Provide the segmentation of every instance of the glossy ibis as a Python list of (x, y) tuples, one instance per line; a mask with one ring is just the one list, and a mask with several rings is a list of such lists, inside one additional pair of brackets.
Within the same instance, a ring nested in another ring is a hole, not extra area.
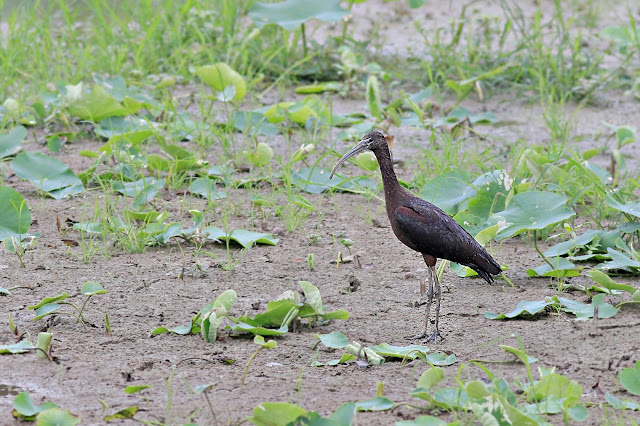
[[(426, 338), (426, 342), (435, 341), (441, 336), (438, 326), (441, 296), (441, 289), (435, 266), (438, 258), (446, 259), (471, 268), (489, 283), (493, 282), (493, 276), (501, 273), (500, 265), (483, 248), (475, 239), (454, 220), (438, 207), (412, 194), (400, 185), (395, 174), (389, 149), (388, 141), (394, 140), (392, 136), (384, 136), (380, 131), (372, 131), (364, 136), (358, 144), (338, 160), (331, 173), (331, 178), (339, 166), (349, 158), (366, 150), (372, 150), (379, 163), (384, 189), (386, 208), (392, 229), (399, 240), (411, 249), (421, 253), (427, 266), (428, 290), (425, 320), (423, 331), (418, 335), (410, 338), (419, 339)], [(426, 334), (434, 292), (435, 286), (435, 329), (431, 335)]]

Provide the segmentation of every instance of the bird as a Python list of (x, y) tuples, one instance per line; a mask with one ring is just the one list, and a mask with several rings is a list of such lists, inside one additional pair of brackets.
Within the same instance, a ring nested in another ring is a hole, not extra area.
[[(425, 343), (443, 340), (439, 330), (439, 319), (441, 296), (441, 289), (435, 266), (438, 259), (445, 259), (471, 268), (488, 283), (493, 283), (493, 276), (502, 273), (500, 265), (466, 230), (440, 208), (414, 195), (399, 184), (393, 166), (389, 146), (394, 140), (393, 136), (385, 136), (381, 131), (374, 130), (364, 135), (360, 141), (337, 161), (330, 175), (330, 180), (339, 167), (348, 159), (360, 153), (368, 150), (372, 151), (378, 161), (382, 179), (387, 213), (393, 232), (400, 241), (413, 250), (421, 253), (427, 266), (428, 290), (424, 326), (420, 334), (407, 338), (412, 339), (424, 339)], [(434, 291), (436, 296), (435, 305), (435, 329), (432, 334), (428, 334), (431, 306), (434, 301)]]

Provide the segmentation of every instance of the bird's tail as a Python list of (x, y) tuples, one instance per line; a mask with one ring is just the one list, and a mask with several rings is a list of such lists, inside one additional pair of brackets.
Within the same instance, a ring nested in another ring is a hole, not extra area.
[(485, 251), (483, 253), (479, 253), (479, 255), (475, 256), (475, 264), (467, 265), (477, 273), (482, 278), (489, 283), (493, 283), (493, 275), (499, 275), (502, 271), (500, 266), (495, 260), (492, 256)]

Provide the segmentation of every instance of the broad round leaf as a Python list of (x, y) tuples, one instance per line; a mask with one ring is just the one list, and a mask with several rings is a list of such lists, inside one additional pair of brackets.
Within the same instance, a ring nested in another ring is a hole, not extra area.
[(36, 414), (40, 411), (36, 405), (33, 402), (30, 395), (26, 390), (16, 396), (13, 402), (13, 406), (16, 411), (20, 414), (24, 416), (32, 416)]
[(244, 78), (225, 63), (218, 63), (214, 65), (208, 65), (197, 68), (196, 75), (205, 83), (217, 91), (222, 92), (230, 85), (235, 86), (235, 93), (234, 100), (242, 100), (246, 94), (246, 84)]
[(512, 237), (530, 230), (541, 230), (558, 223), (567, 220), (576, 214), (572, 209), (565, 206), (567, 199), (562, 195), (549, 192), (535, 191), (529, 191), (517, 194), (511, 199), (507, 209), (492, 216), (495, 221), (505, 220), (508, 226), (496, 235), (497, 240)]
[(25, 200), (19, 192), (12, 188), (0, 186), (0, 241), (13, 236), (20, 240), (22, 235), (27, 234), (31, 221), (31, 214)]
[(347, 346), (349, 342), (346, 336), (342, 332), (334, 331), (328, 334), (316, 335), (317, 339), (318, 337), (323, 344), (323, 345), (329, 348), (342, 348)]
[(27, 136), (27, 132), (26, 128), (22, 126), (17, 126), (7, 133), (0, 134), (0, 159), (16, 154), (22, 150), (22, 142), (25, 138)]
[(29, 152), (22, 152), (12, 161), (11, 166), (15, 173), (21, 178), (29, 181), (39, 189), (47, 193), (56, 199), (64, 198), (64, 196), (78, 194), (84, 190), (81, 180), (74, 174), (72, 170), (63, 163), (55, 158), (47, 156), (42, 154)]
[(99, 283), (95, 281), (88, 281), (83, 284), (83, 285), (81, 290), (82, 294), (87, 296), (97, 294), (103, 294), (107, 292), (100, 283)]
[(253, 4), (249, 11), (249, 15), (254, 21), (256, 25), (261, 26), (268, 24), (275, 24), (289, 31), (295, 30), (300, 25), (313, 18), (327, 22), (333, 22), (340, 21), (348, 12), (339, 6), (340, 0), (311, 1), (305, 0), (287, 0), (276, 3), (267, 3), (257, 2)]
[(51, 408), (41, 412), (36, 419), (36, 426), (69, 426), (78, 424), (81, 420), (80, 416), (75, 416), (71, 414), (68, 410), (64, 410), (59, 408)]
[(619, 375), (620, 381), (623, 387), (630, 393), (634, 395), (640, 396), (640, 360), (636, 362), (634, 367), (626, 368), (620, 371)]
[(48, 315), (54, 312), (61, 307), (60, 306), (60, 305), (56, 303), (50, 303), (42, 306), (36, 311), (36, 316), (34, 317), (34, 321), (36, 321), (47, 315)]
[(263, 403), (254, 408), (252, 417), (247, 418), (248, 421), (256, 425), (267, 426), (273, 426), (289, 424), (294, 421), (299, 417), (307, 413), (307, 411), (291, 403), (277, 402), (266, 402), (268, 403)]

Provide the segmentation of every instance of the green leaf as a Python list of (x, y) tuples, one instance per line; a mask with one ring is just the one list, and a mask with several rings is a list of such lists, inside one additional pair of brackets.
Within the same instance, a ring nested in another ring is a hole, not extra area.
[(42, 306), (36, 310), (36, 316), (34, 317), (34, 321), (36, 321), (54, 312), (61, 307), (58, 303), (49, 303)]
[(269, 136), (273, 136), (279, 133), (278, 127), (271, 123), (263, 113), (255, 111), (237, 111), (232, 114), (230, 122), (231, 125), (241, 132), (253, 136), (260, 135)]
[(384, 411), (388, 410), (392, 408), (394, 404), (390, 399), (383, 397), (375, 397), (375, 398), (368, 400), (356, 402), (355, 405), (356, 411)]
[(252, 417), (246, 419), (251, 423), (261, 426), (275, 426), (286, 425), (295, 421), (299, 417), (304, 415), (308, 412), (297, 405), (281, 402), (267, 402), (259, 405), (254, 408)]
[(131, 406), (126, 408), (125, 408), (105, 417), (104, 416), (104, 421), (109, 422), (116, 419), (130, 419), (134, 417), (138, 410), (138, 406)]
[(27, 135), (27, 131), (25, 127), (21, 126), (17, 126), (12, 129), (7, 133), (0, 133), (0, 160), (5, 158), (16, 154), (22, 150), (22, 142)]
[(193, 180), (190, 186), (190, 192), (201, 196), (206, 199), (211, 200), (217, 200), (221, 199), (226, 198), (226, 193), (222, 191), (217, 191), (216, 184), (216, 180), (206, 177), (201, 177)]
[(16, 396), (13, 402), (13, 408), (22, 416), (28, 417), (29, 416), (33, 416), (37, 414), (41, 411), (40, 407), (35, 405), (32, 400), (29, 392), (25, 391)]
[(369, 110), (372, 116), (376, 118), (378, 121), (382, 121), (382, 108), (379, 90), (379, 84), (376, 75), (370, 74), (367, 81), (366, 86), (366, 99)]
[(265, 341), (264, 337), (261, 335), (256, 335), (254, 338), (254, 343), (259, 345), (266, 349), (272, 349), (276, 347), (277, 345), (276, 341), (272, 340), (270, 340), (266, 342)]
[(356, 403), (352, 402), (347, 402), (337, 408), (333, 414), (328, 419), (332, 421), (339, 425), (352, 425), (356, 411)]
[(98, 294), (102, 294), (107, 293), (107, 292), (100, 283), (99, 283), (95, 281), (88, 281), (83, 284), (81, 291), (83, 295), (88, 296)]
[(320, 314), (324, 312), (324, 308), (322, 302), (321, 296), (318, 288), (309, 282), (307, 281), (299, 281), (298, 283), (302, 289), (304, 293), (306, 299), (304, 304), (311, 307), (315, 314)]
[(85, 91), (81, 83), (76, 86), (67, 86), (67, 91), (66, 98), (68, 105), (68, 110), (70, 114), (77, 117), (81, 120), (87, 120), (95, 123), (108, 117), (128, 115), (129, 111), (123, 106), (101, 86), (95, 84), (90, 92)]
[(84, 190), (81, 180), (62, 162), (52, 157), (37, 153), (27, 152), (22, 152), (12, 161), (11, 166), (18, 177), (29, 181), (39, 189), (47, 193), (55, 199), (60, 199), (70, 195), (78, 194)]
[(30, 210), (25, 200), (19, 192), (12, 188), (0, 186), (0, 241), (7, 239), (5, 238), (15, 237), (20, 241), (24, 235), (28, 232), (31, 222), (31, 215)]
[(638, 360), (633, 367), (626, 368), (620, 371), (619, 376), (620, 381), (623, 387), (630, 393), (637, 396), (640, 396), (640, 360)]
[(433, 389), (435, 385), (444, 379), (444, 370), (439, 367), (431, 367), (422, 373), (417, 383), (417, 388), (423, 388), (429, 390)]
[(230, 330), (238, 332), (248, 332), (256, 335), (269, 336), (277, 336), (285, 334), (288, 330), (287, 326), (280, 327), (279, 329), (270, 329), (258, 326), (255, 326), (241, 322), (230, 325)]
[(146, 188), (155, 185), (159, 182), (163, 184), (159, 187), (161, 188), (165, 185), (165, 180), (161, 179), (159, 180), (155, 178), (150, 177), (148, 178), (143, 178), (133, 182), (112, 182), (112, 188), (117, 192), (126, 196), (131, 197), (136, 197)]
[(475, 195), (476, 191), (471, 186), (470, 176), (467, 172), (460, 170), (455, 170), (443, 174), (436, 177), (423, 186), (420, 192), (420, 197), (442, 209), (448, 214), (453, 215), (464, 209), (468, 199)]
[(594, 307), (598, 305), (598, 318), (609, 318), (615, 315), (620, 310), (609, 304), (602, 301), (604, 294), (599, 294), (593, 297), (592, 304), (587, 304), (569, 299), (556, 296), (552, 297), (565, 307), (562, 309), (566, 312), (572, 313), (576, 315), (578, 319), (592, 318), (594, 314)]
[(506, 228), (499, 232), (496, 238), (499, 240), (515, 236), (527, 231), (534, 230), (541, 230), (568, 219), (576, 214), (573, 210), (565, 206), (567, 199), (562, 195), (550, 192), (534, 191), (529, 191), (514, 195), (510, 201), (508, 206), (505, 210), (493, 215), (492, 219), (496, 221), (505, 220), (507, 225)]
[(124, 390), (125, 393), (130, 394), (134, 394), (140, 392), (145, 389), (152, 387), (151, 385), (129, 385), (131, 386), (127, 386)]
[(43, 298), (38, 304), (31, 306), (28, 307), (28, 309), (39, 309), (40, 307), (45, 305), (51, 303), (66, 299), (69, 295), (65, 292), (56, 296)]
[(563, 400), (563, 407), (568, 408), (578, 403), (582, 395), (582, 387), (575, 381), (571, 380), (564, 376), (554, 373), (543, 377), (530, 388), (529, 393), (529, 399), (539, 401), (553, 396)]
[(611, 393), (607, 392), (605, 395), (605, 399), (616, 409), (622, 410), (629, 409), (634, 411), (636, 410), (640, 410), (640, 404), (634, 402), (629, 400), (622, 401)]
[(585, 406), (581, 404), (579, 404), (569, 408), (568, 413), (571, 418), (576, 421), (581, 422), (587, 420), (588, 416), (588, 412)]
[(505, 352), (510, 353), (517, 357), (523, 364), (531, 364), (537, 361), (537, 358), (530, 356), (523, 350), (515, 348), (510, 346), (504, 345), (500, 345), (500, 348), (504, 350)]
[(139, 130), (121, 133), (117, 133), (110, 137), (108, 141), (102, 147), (98, 148), (98, 151), (105, 154), (110, 155), (115, 151), (127, 150), (140, 144), (140, 143), (154, 134), (154, 130), (149, 130), (145, 129), (143, 130)]
[(587, 277), (588, 276), (595, 282), (604, 288), (608, 290), (621, 290), (633, 294), (637, 291), (636, 288), (630, 285), (618, 283), (614, 281), (605, 273), (598, 270), (592, 270), (586, 273)]
[(395, 426), (446, 426), (448, 423), (445, 421), (435, 417), (428, 415), (422, 415), (412, 420), (408, 420), (400, 421), (395, 422)]
[(49, 408), (39, 413), (36, 418), (36, 426), (69, 426), (78, 424), (81, 420), (80, 416), (75, 416), (71, 414), (68, 410), (64, 410), (59, 408)]
[(196, 74), (203, 82), (219, 92), (223, 92), (227, 87), (231, 85), (235, 87), (235, 94), (232, 98), (237, 101), (242, 100), (246, 94), (246, 83), (243, 77), (225, 63), (216, 63), (218, 64), (198, 67), (196, 70)]
[(43, 332), (38, 333), (36, 348), (42, 350), (37, 352), (37, 356), (41, 358), (47, 358), (46, 354), (50, 354), (52, 340), (53, 336), (52, 333)]
[(257, 26), (261, 27), (267, 24), (275, 24), (289, 31), (295, 30), (300, 25), (313, 18), (327, 22), (333, 22), (340, 21), (348, 12), (339, 6), (340, 0), (328, 0), (320, 2), (303, 0), (287, 0), (277, 3), (269, 3), (255, 2), (250, 8), (248, 14)]
[(640, 217), (640, 202), (635, 202), (623, 204), (614, 199), (610, 194), (605, 197), (605, 203), (609, 206), (613, 208), (636, 217)]
[(345, 320), (349, 319), (350, 315), (348, 311), (341, 309), (338, 310), (329, 312), (324, 312), (320, 314), (323, 319), (328, 320), (336, 319), (337, 320)]
[(279, 240), (275, 238), (270, 234), (256, 232), (244, 230), (235, 230), (229, 235), (222, 230), (213, 226), (202, 228), (201, 233), (211, 240), (224, 240), (229, 239), (236, 242), (245, 248), (250, 247), (251, 245), (260, 243), (262, 244), (275, 245)]
[(0, 355), (7, 354), (18, 354), (22, 353), (29, 352), (33, 347), (30, 341), (26, 340), (23, 340), (17, 343), (5, 345), (0, 345)]
[(566, 277), (579, 276), (580, 272), (573, 263), (562, 257), (558, 257), (554, 258), (548, 258), (547, 261), (553, 265), (553, 267), (546, 263), (526, 271), (528, 276), (533, 277), (537, 276), (548, 277)]
[(370, 349), (382, 356), (387, 357), (405, 358), (412, 360), (418, 357), (425, 359), (429, 351), (429, 347), (418, 345), (412, 345), (400, 347), (391, 345), (386, 343), (383, 343), (372, 347)]
[(540, 301), (520, 301), (512, 311), (505, 314), (506, 313), (497, 314), (489, 312), (485, 312), (485, 318), (490, 319), (501, 319), (512, 318), (520, 316), (525, 317), (534, 315), (539, 312), (543, 311), (546, 307), (555, 303), (554, 301), (550, 300), (542, 300)]
[(321, 341), (323, 345), (329, 348), (343, 348), (349, 344), (348, 340), (346, 336), (342, 333), (337, 331), (332, 332), (327, 334), (317, 334), (314, 336)]

